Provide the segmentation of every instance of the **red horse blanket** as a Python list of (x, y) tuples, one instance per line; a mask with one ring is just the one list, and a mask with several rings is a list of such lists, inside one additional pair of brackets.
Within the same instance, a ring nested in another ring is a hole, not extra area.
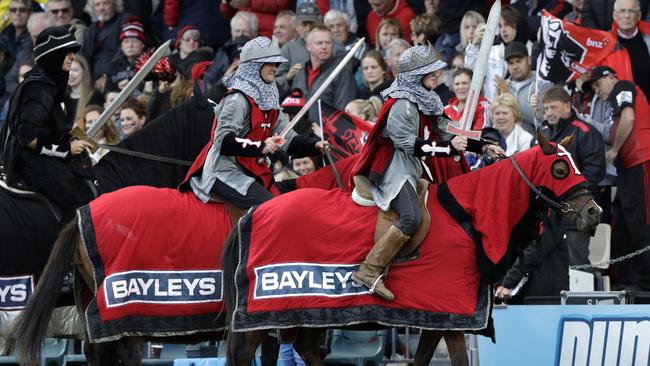
[(136, 186), (122, 189), (102, 196), (80, 209), (80, 227), (88, 258), (93, 265), (95, 281), (98, 287), (85, 312), (91, 341), (111, 340), (126, 334), (165, 335), (180, 335), (221, 330), (224, 326), (223, 317), (216, 317), (222, 310), (222, 289), (221, 254), (223, 242), (232, 226), (229, 216), (221, 204), (203, 204), (191, 192), (183, 193), (178, 190)]
[(480, 274), (476, 262), (476, 244), (441, 205), (437, 195), (438, 186), (430, 186), (428, 204), (432, 222), (430, 232), (424, 241), (416, 260), (391, 265), (386, 281), (387, 287), (395, 293), (395, 302), (388, 302), (368, 293), (366, 288), (355, 285), (350, 276), (372, 247), (377, 209), (355, 205), (348, 194), (339, 190), (301, 189), (275, 198), (258, 207), (239, 222), (239, 262), (235, 272), (236, 304), (234, 323), (234, 330), (250, 330), (258, 328), (282, 328), (298, 326), (342, 326), (366, 322), (431, 329), (479, 330), (486, 327), (489, 315), (488, 286), (480, 283)]

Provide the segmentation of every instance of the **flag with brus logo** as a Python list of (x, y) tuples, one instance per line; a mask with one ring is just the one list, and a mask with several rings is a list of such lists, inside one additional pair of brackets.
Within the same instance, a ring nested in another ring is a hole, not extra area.
[(539, 78), (555, 83), (562, 83), (574, 80), (584, 74), (592, 67), (597, 65), (615, 50), (617, 45), (616, 36), (609, 32), (582, 27), (555, 17), (544, 10), (541, 20), (542, 35), (540, 45), (540, 51), (537, 74)]
[(368, 122), (323, 103), (322, 108), (323, 131), (325, 139), (334, 146), (337, 153), (343, 152), (352, 155), (360, 152), (373, 125)]

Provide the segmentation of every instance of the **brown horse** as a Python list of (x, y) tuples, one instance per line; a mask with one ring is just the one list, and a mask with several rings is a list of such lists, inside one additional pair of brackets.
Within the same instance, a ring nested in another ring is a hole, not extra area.
[[(343, 283), (339, 291), (320, 296), (294, 288), (289, 292), (262, 293), (257, 271), (289, 265), (297, 273), (305, 273), (309, 265), (317, 266), (331, 263), (346, 269), (361, 261), (372, 244), (353, 239), (343, 231), (350, 220), (368, 221), (370, 216), (352, 203), (336, 205), (336, 212), (330, 212), (335, 193), (315, 190), (297, 190), (261, 205), (242, 218), (225, 244), (223, 257), (224, 295), (227, 305), (230, 334), (227, 348), (229, 365), (249, 365), (265, 330), (275, 328), (301, 327), (293, 344), (308, 365), (322, 365), (321, 355), (318, 349), (319, 340), (325, 328), (350, 326), (369, 323), (381, 326), (403, 326), (425, 329), (415, 356), (417, 365), (428, 364), (438, 341), (444, 333), (455, 339), (451, 342), (455, 365), (467, 363), (461, 330), (489, 331), (490, 297), (484, 306), (481, 320), (451, 312), (444, 320), (435, 309), (430, 313), (421, 310), (425, 303), (412, 293), (433, 294), (442, 301), (473, 294), (476, 288), (485, 288), (485, 293), (490, 293), (490, 286), (506, 269), (508, 251), (513, 249), (512, 237), (520, 230), (529, 230), (539, 201), (571, 220), (583, 231), (592, 231), (599, 222), (601, 210), (591, 197), (585, 181), (564, 146), (568, 146), (570, 139), (557, 146), (540, 137), (540, 145), (484, 169), (449, 180), (446, 185), (430, 186), (428, 207), (436, 229), (434, 235), (428, 234), (420, 247), (421, 257), (411, 263), (393, 264), (387, 283), (395, 292), (397, 302), (389, 305), (374, 296), (355, 293), (349, 296), (343, 291), (352, 291)], [(457, 280), (471, 275), (468, 288), (437, 288), (449, 278)], [(355, 228), (354, 236), (361, 238), (372, 238), (371, 228)], [(416, 308), (395, 309), (399, 302), (419, 304)], [(430, 273), (420, 274), (416, 279), (414, 267), (432, 268)], [(301, 227), (311, 228), (303, 234), (294, 227), (297, 219)], [(350, 260), (341, 264), (342, 252)], [(442, 262), (443, 272), (433, 272), (433, 268), (440, 269)], [(443, 266), (447, 262), (455, 263), (453, 267)], [(322, 233), (323, 239), (313, 233)], [(312, 212), (320, 213), (314, 218)]]
[[(20, 359), (27, 364), (36, 362), (52, 311), (56, 305), (57, 297), (64, 275), (74, 262), (76, 273), (75, 284), (84, 283), (86, 288), (92, 290), (92, 297), (98, 287), (93, 276), (93, 265), (88, 257), (88, 252), (80, 231), (80, 225), (88, 224), (95, 227), (102, 223), (89, 221), (82, 213), (91, 211), (86, 207), (101, 206), (107, 210), (105, 215), (109, 220), (133, 211), (125, 208), (126, 204), (135, 204), (135, 209), (142, 205), (143, 215), (152, 221), (144, 224), (159, 225), (162, 221), (180, 213), (169, 205), (164, 204), (166, 197), (162, 195), (157, 201), (163, 204), (162, 210), (140, 200), (142, 194), (164, 195), (165, 189), (136, 187), (105, 194), (89, 205), (79, 210), (77, 217), (64, 227), (54, 245), (46, 266), (36, 288), (23, 312), (16, 320), (5, 345), (5, 354), (17, 351)], [(119, 336), (117, 341), (86, 342), (84, 352), (92, 365), (115, 365), (120, 360), (125, 364), (140, 364), (143, 339), (147, 332), (141, 332), (130, 332), (129, 336)], [(308, 187), (330, 189), (336, 187), (336, 180), (332, 172), (332, 168), (329, 166), (314, 173), (276, 184), (279, 192)], [(231, 222), (222, 222), (222, 233), (214, 234), (209, 241), (215, 250), (220, 253), (226, 235), (232, 226)], [(190, 217), (182, 213), (176, 219), (175, 226), (169, 225), (160, 228), (170, 230), (165, 236), (172, 239), (178, 231), (177, 227), (189, 227), (180, 221)], [(336, 162), (338, 172), (342, 175), (347, 175), (355, 161), (356, 156)], [(191, 336), (175, 337), (174, 341), (191, 343), (206, 338), (222, 337), (220, 334), (208, 333), (203, 337)], [(208, 206), (217, 211), (225, 209), (223, 204), (204, 205), (195, 200), (198, 205), (195, 209), (205, 210)], [(133, 245), (147, 248), (152, 240), (145, 237), (137, 240)], [(131, 218), (127, 218), (125, 224), (119, 227), (123, 229), (136, 221)], [(85, 338), (90, 341), (87, 326)], [(223, 313), (221, 319), (222, 328), (225, 324)], [(220, 259), (214, 259), (215, 266), (219, 263)], [(84, 313), (78, 303), (80, 314)], [(136, 189), (134, 195), (127, 194)], [(190, 240), (186, 238), (178, 240)]]

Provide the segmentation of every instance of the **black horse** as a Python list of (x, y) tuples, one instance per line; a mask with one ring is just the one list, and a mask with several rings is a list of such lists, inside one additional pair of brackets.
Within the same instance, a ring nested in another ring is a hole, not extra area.
[[(0, 277), (30, 274), (39, 275), (45, 266), (53, 244), (63, 224), (54, 207), (44, 199), (36, 195), (26, 195), (0, 187)], [(203, 97), (194, 97), (186, 102), (151, 121), (140, 131), (120, 143), (119, 147), (135, 151), (187, 161), (193, 161), (198, 155), (209, 139), (214, 116), (213, 110)], [(98, 194), (110, 192), (126, 186), (145, 185), (160, 187), (175, 187), (182, 181), (189, 166), (154, 161), (115, 152), (111, 152), (102, 158), (100, 162), (88, 170), (89, 182), (95, 185)]]

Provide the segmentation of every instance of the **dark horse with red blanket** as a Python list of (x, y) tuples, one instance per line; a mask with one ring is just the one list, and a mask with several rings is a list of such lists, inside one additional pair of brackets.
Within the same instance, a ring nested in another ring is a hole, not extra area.
[[(592, 199), (585, 181), (564, 146), (553, 144), (542, 138), (539, 145), (486, 168), (451, 179), (447, 183), (429, 186), (427, 207), (431, 215), (432, 229), (422, 242), (416, 260), (392, 264), (387, 280), (390, 288), (395, 290), (395, 301), (390, 303), (370, 294), (365, 287), (355, 286), (349, 277), (372, 246), (377, 208), (356, 206), (343, 191), (300, 190), (281, 196), (253, 209), (241, 219), (225, 244), (223, 259), (224, 298), (227, 304), (230, 333), (228, 339), (228, 362), (232, 365), (249, 364), (264, 331), (269, 329), (302, 327), (293, 345), (309, 365), (320, 365), (316, 334), (325, 328), (355, 326), (369, 323), (384, 326), (412, 327), (427, 330), (459, 330), (480, 332), (488, 329), (491, 307), (491, 282), (506, 270), (512, 235), (525, 223), (531, 225), (531, 209), (538, 200), (572, 220), (581, 231), (592, 231), (598, 223), (601, 210)], [(416, 355), (416, 364), (426, 365), (432, 355), (431, 347), (421, 342)]]
[[(85, 322), (86, 356), (93, 364), (114, 365), (119, 358), (126, 364), (139, 364), (142, 337), (173, 337), (178, 341), (190, 342), (202, 339), (219, 337), (226, 323), (222, 309), (221, 262), (222, 245), (232, 226), (232, 219), (223, 204), (203, 204), (190, 192), (142, 186), (133, 186), (105, 194), (79, 209), (76, 218), (65, 227), (56, 242), (40, 281), (25, 310), (16, 321), (6, 343), (11, 352), (15, 341), (20, 353), (25, 354), (27, 362), (38, 354), (63, 276), (74, 259), (79, 276), (75, 277), (75, 298)], [(284, 188), (311, 187), (332, 188), (336, 183), (329, 167), (294, 180)], [(344, 175), (350, 171), (356, 157), (337, 162), (338, 171)]]
[[(62, 226), (61, 218), (56, 211), (41, 195), (27, 194), (0, 188), (0, 261), (0, 277), (7, 278), (14, 276), (31, 276), (36, 280), (44, 267), (53, 244)], [(209, 138), (214, 115), (212, 107), (193, 99), (149, 122), (143, 130), (121, 142), (119, 146), (126, 149), (188, 161), (193, 161)], [(127, 155), (111, 152), (102, 158), (100, 162), (87, 170), (87, 179), (94, 184), (98, 194), (110, 192), (126, 186), (139, 185), (147, 185), (159, 187), (174, 187), (182, 181), (188, 167), (164, 162), (157, 162)], [(4, 306), (0, 302), (0, 310)]]

